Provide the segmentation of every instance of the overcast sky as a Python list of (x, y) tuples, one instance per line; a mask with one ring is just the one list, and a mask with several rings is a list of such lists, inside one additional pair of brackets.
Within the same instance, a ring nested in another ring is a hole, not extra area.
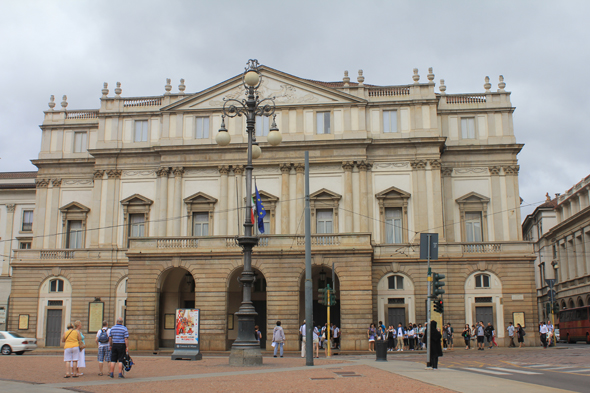
[[(343, 1), (243, 1), (81, 1), (18, 1), (0, 0), (0, 92), (0, 171), (24, 171), (37, 169), (29, 162), (38, 156), (41, 137), (40, 125), (51, 94), (55, 95), (58, 110), (62, 95), (68, 95), (69, 109), (95, 109), (99, 107), (102, 84), (108, 81), (112, 96), (116, 81), (122, 82), (123, 97), (164, 94), (165, 79), (171, 77), (175, 92), (180, 78), (186, 78), (187, 92), (199, 91), (240, 73), (249, 58), (257, 58), (262, 64), (304, 78), (328, 81), (341, 80), (344, 70), (349, 70), (353, 82), (359, 69), (363, 69), (367, 84), (387, 85), (412, 83), (412, 69), (417, 67), (424, 83), (428, 67), (434, 67), (435, 81), (445, 79), (448, 94), (483, 92), (484, 76), (490, 76), (494, 92), (497, 88), (498, 75), (503, 74), (515, 110), (514, 125), (517, 142), (526, 144), (519, 156), (520, 172), (520, 193), (525, 205), (543, 201), (545, 193), (562, 193), (590, 173), (590, 131), (588, 125), (590, 102), (588, 91), (590, 55), (589, 1)], [(533, 207), (523, 207), (523, 218)]]

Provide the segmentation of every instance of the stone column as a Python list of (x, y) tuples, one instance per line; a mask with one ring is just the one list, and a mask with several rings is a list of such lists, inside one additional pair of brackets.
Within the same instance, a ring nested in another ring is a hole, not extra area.
[(296, 213), (297, 207), (297, 194), (296, 171), (295, 166), (291, 166), (291, 169), (289, 175), (289, 199), (290, 199), (288, 203), (289, 207), (289, 217), (293, 217), (289, 222), (289, 234), (297, 234), (297, 226), (299, 218), (298, 218)]
[(281, 198), (280, 202), (281, 210), (281, 217), (280, 234), (288, 234), (290, 229), (289, 198), (290, 200), (289, 191), (289, 174), (292, 166), (288, 163), (279, 164), (281, 172)]
[[(50, 228), (48, 234), (50, 235), (48, 238), (48, 246), (50, 249), (61, 248), (63, 247), (62, 242), (57, 242), (66, 234), (61, 234), (62, 230), (61, 225), (61, 220), (59, 220), (60, 190), (62, 179), (52, 179), (51, 184), (51, 203), (49, 207), (49, 222)], [(87, 246), (83, 243), (82, 248), (84, 248)]]
[(42, 249), (44, 246), (44, 235), (46, 207), (47, 193), (47, 187), (49, 183), (49, 179), (36, 179), (36, 199), (34, 215), (34, 235), (32, 248), (37, 249)]
[(1, 276), (8, 276), (9, 272), (9, 268), (10, 258), (12, 255), (12, 249), (18, 248), (18, 241), (13, 241), (14, 213), (16, 208), (16, 204), (7, 204), (6, 207), (7, 211), (5, 233), (5, 239), (4, 246), (3, 257), (4, 263), (0, 266), (2, 267)]
[[(111, 247), (118, 245), (118, 217), (120, 200), (119, 199), (119, 181), (122, 174), (122, 170), (107, 170), (108, 181), (107, 179), (107, 201), (105, 214), (107, 214), (105, 222), (106, 226), (105, 231), (105, 237), (104, 246)], [(120, 229), (124, 231), (125, 227)]]
[[(507, 183), (507, 190), (510, 197), (508, 204), (510, 223), (510, 240), (515, 240), (522, 241), (522, 234), (520, 210), (520, 200), (518, 179), (519, 165), (512, 165), (504, 168), (504, 172), (509, 175), (506, 179)], [(581, 211), (579, 203), (577, 208)]]
[(218, 169), (221, 176), (220, 179), (220, 196), (219, 200), (220, 204), (219, 225), (218, 234), (224, 236), (228, 236), (228, 180), (229, 166), (219, 166)]
[(173, 204), (173, 215), (172, 219), (173, 223), (173, 236), (179, 237), (181, 233), (182, 216), (182, 176), (184, 172), (184, 168), (180, 167), (173, 168), (174, 180), (174, 197), (172, 202)]
[(360, 231), (364, 233), (369, 231), (369, 220), (368, 203), (367, 180), (367, 164), (364, 160), (358, 164), (359, 172), (360, 194)]
[(360, 232), (360, 224), (361, 220), (360, 209), (361, 188), (360, 183), (360, 175), (358, 165), (354, 165), (352, 171), (352, 207), (353, 228), (353, 232), (357, 233)]
[(432, 202), (431, 206), (432, 210), (429, 215), (432, 215), (432, 226), (431, 228), (432, 232), (438, 233), (441, 238), (440, 241), (445, 241), (445, 234), (443, 230), (443, 216), (442, 197), (441, 174), (441, 160), (429, 160), (432, 186)]
[[(344, 170), (344, 190), (343, 201), (344, 207), (345, 233), (351, 233), (353, 230), (353, 219), (352, 215), (353, 205), (352, 179), (352, 175), (353, 161), (347, 161), (342, 163), (342, 167)], [(337, 228), (335, 228), (335, 231), (339, 232)]]
[(497, 212), (502, 218), (502, 238), (495, 240), (499, 241), (502, 240), (509, 241), (511, 238), (511, 234), (509, 218), (511, 202), (512, 197), (508, 194), (509, 192), (507, 184), (506, 173), (506, 167), (500, 172), (499, 181), (500, 197), (502, 200), (502, 208)]
[(158, 194), (157, 207), (157, 232), (158, 236), (165, 237), (167, 234), (167, 223), (168, 215), (167, 217), (168, 194), (168, 177), (170, 173), (170, 169), (166, 167), (161, 167), (156, 171), (157, 179)]
[(373, 181), (372, 170), (373, 164), (369, 163), (366, 163), (367, 173), (367, 204), (368, 216), (367, 220), (368, 226), (368, 231), (374, 234), (373, 228), (378, 219), (379, 215), (375, 212), (374, 207), (375, 197), (373, 189)]
[[(87, 232), (87, 236), (90, 240), (90, 248), (96, 248), (99, 244), (99, 234), (100, 222), (101, 204), (102, 186), (104, 174), (104, 170), (96, 170), (94, 173), (94, 180), (92, 192), (92, 201), (88, 218)], [(61, 235), (65, 237), (65, 234)]]
[(500, 180), (499, 176), (501, 167), (497, 166), (492, 166), (488, 168), (490, 174), (491, 190), (491, 209), (488, 215), (491, 219), (488, 221), (492, 223), (492, 230), (488, 232), (488, 241), (499, 241), (503, 240), (503, 223), (505, 214), (503, 204), (503, 196), (501, 193)]
[(303, 214), (305, 202), (304, 176), (305, 170), (305, 165), (300, 163), (295, 165), (296, 175), (296, 188), (297, 192), (296, 211), (296, 222), (299, 223), (299, 220), (302, 224), (298, 226), (297, 234), (304, 234), (304, 220), (301, 220)]
[(414, 200), (414, 230), (409, 235), (409, 241), (419, 241), (419, 237), (414, 236), (415, 233), (425, 232), (428, 227), (426, 187), (426, 177), (425, 175), (426, 161), (420, 160), (411, 161), (413, 185), (413, 190), (412, 197)]
[[(449, 167), (445, 167), (441, 169), (442, 194), (443, 224), (442, 236), (448, 242), (456, 242), (454, 219), (454, 211), (455, 201), (453, 193), (453, 179), (452, 181), (453, 168)], [(460, 239), (460, 234), (457, 238)]]
[(244, 214), (244, 198), (243, 196), (244, 192), (243, 183), (244, 165), (238, 165), (233, 168), (236, 179), (237, 187), (237, 199), (239, 204), (236, 208), (236, 212), (237, 222), (240, 224), (236, 226), (238, 230), (238, 235), (240, 235), (243, 228), (243, 224), (245, 219)]

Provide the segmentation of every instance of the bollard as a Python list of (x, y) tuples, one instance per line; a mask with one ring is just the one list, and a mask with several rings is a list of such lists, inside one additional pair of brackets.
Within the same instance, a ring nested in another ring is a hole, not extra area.
[(377, 340), (375, 341), (376, 361), (387, 361), (387, 342), (384, 340)]

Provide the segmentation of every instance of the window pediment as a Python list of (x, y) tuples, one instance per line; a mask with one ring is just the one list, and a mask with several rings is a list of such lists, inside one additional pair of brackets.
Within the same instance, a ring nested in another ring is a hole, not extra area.
[(392, 186), (383, 191), (380, 192), (375, 195), (378, 200), (389, 199), (403, 199), (408, 200), (411, 196), (412, 195), (396, 187)]
[(90, 209), (83, 205), (77, 202), (72, 202), (60, 208), (61, 213), (69, 213), (67, 214), (76, 213), (87, 213), (91, 210)]
[(141, 206), (152, 205), (153, 201), (139, 194), (135, 194), (129, 197), (128, 197), (121, 201), (122, 206), (123, 205), (130, 206)]
[(489, 203), (490, 199), (489, 198), (475, 192), (471, 192), (467, 194), (457, 199), (456, 198), (456, 202), (460, 204), (473, 203), (485, 203), (485, 204)]
[(213, 205), (213, 204), (217, 203), (217, 199), (206, 194), (202, 192), (198, 192), (184, 199), (185, 204), (209, 204)]
[(324, 188), (321, 189), (311, 194), (310, 197), (311, 199), (320, 200), (325, 200), (338, 201), (342, 198), (341, 195)]

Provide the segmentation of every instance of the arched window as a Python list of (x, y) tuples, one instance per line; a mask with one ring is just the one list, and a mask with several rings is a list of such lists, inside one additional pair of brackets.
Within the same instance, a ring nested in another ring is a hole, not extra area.
[(577, 300), (577, 307), (584, 307), (584, 305), (583, 301), (581, 297), (580, 296)]
[(486, 274), (479, 274), (475, 276), (475, 288), (490, 288), (490, 275)]
[(403, 290), (404, 288), (404, 277), (399, 275), (393, 275), (388, 277), (388, 289), (393, 290)]
[(575, 305), (573, 300), (571, 299), (569, 299), (568, 304), (568, 308), (575, 308)]
[(64, 290), (64, 281), (61, 279), (51, 279), (49, 285), (49, 292), (52, 293), (59, 292), (63, 292)]

